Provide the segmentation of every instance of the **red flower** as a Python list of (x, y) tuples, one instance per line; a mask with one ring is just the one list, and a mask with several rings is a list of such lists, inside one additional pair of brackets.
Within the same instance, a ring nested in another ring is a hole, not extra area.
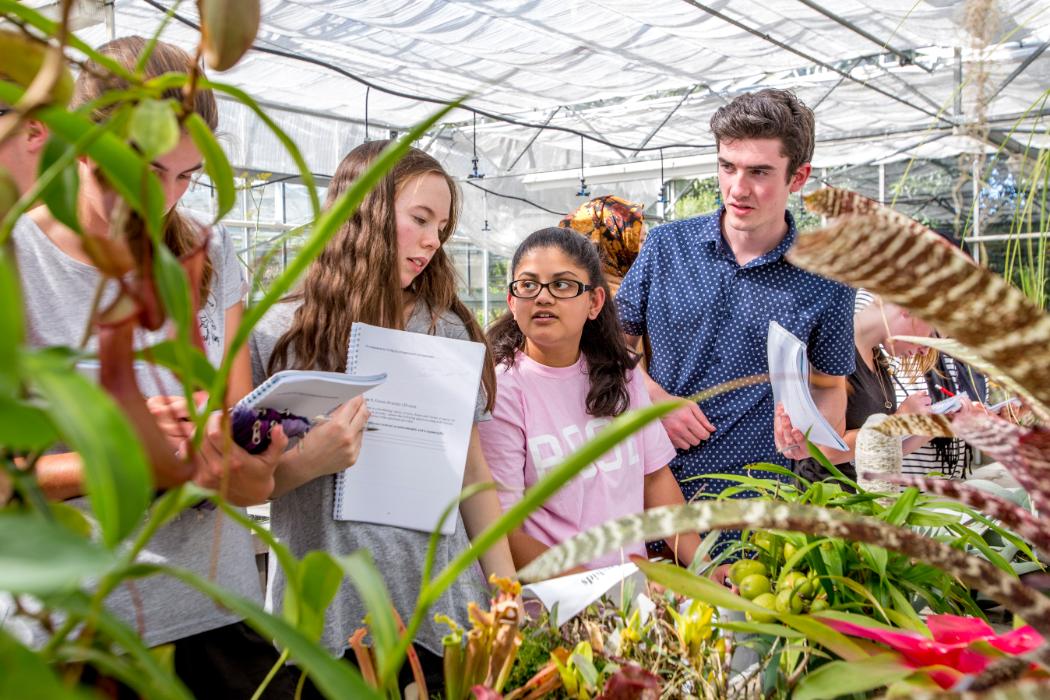
[(976, 642), (984, 642), (1008, 655), (1023, 654), (1041, 645), (1044, 638), (1029, 625), (999, 636), (983, 619), (942, 614), (929, 616), (927, 624), (933, 639), (913, 631), (891, 629), (880, 626), (867, 626), (835, 618), (821, 617), (821, 621), (840, 632), (881, 642), (898, 652), (909, 667), (919, 669), (938, 666), (943, 668), (929, 670), (930, 677), (944, 689), (953, 687), (960, 676), (980, 673), (994, 658), (971, 646)]

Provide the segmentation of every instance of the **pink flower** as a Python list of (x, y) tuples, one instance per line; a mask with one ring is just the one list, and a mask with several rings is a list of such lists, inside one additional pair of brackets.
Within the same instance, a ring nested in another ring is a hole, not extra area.
[(926, 622), (933, 639), (912, 631), (891, 629), (880, 626), (868, 626), (829, 617), (820, 617), (821, 621), (840, 632), (873, 640), (885, 644), (898, 652), (909, 667), (917, 669), (936, 667), (928, 671), (931, 678), (945, 689), (953, 687), (961, 675), (979, 674), (994, 658), (970, 646), (977, 642), (984, 642), (1008, 655), (1023, 654), (1041, 645), (1044, 638), (1029, 625), (998, 636), (985, 621), (978, 618), (942, 614), (929, 616)]

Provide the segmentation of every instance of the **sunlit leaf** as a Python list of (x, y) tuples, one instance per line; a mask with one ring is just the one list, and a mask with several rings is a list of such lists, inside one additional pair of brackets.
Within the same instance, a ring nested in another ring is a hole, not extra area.
[(297, 628), (313, 639), (319, 639), (323, 631), (326, 611), (339, 589), (344, 577), (343, 570), (329, 552), (311, 551), (304, 556), (298, 567), (299, 591), (298, 595), (299, 613)]
[(0, 668), (4, 669), (0, 676), (0, 698), (25, 698), (29, 697), (46, 698), (50, 700), (88, 700), (91, 696), (86, 691), (66, 686), (55, 673), (44, 661), (42, 657), (25, 647), (0, 628)]
[(394, 614), (394, 607), (385, 583), (368, 550), (362, 549), (347, 556), (337, 558), (338, 564), (350, 579), (367, 611), (370, 631), (376, 656), (377, 667), (383, 675), (383, 669), (391, 666), (390, 657), (397, 641), (398, 632)]
[(46, 413), (38, 407), (13, 399), (7, 399), (0, 396), (0, 444), (11, 450), (26, 452), (42, 450), (57, 441), (58, 435), (54, 425)]
[(204, 354), (196, 347), (184, 345), (180, 348), (178, 342), (169, 340), (161, 342), (137, 352), (137, 358), (159, 365), (180, 373), (184, 371), (177, 353), (184, 350), (189, 354), (191, 361), (191, 372), (189, 378), (196, 387), (205, 388), (210, 387), (214, 379), (216, 372), (215, 368)]
[(57, 360), (52, 353), (26, 353), (22, 360), (32, 384), (50, 405), (48, 414), (65, 443), (81, 456), (85, 488), (105, 543), (113, 548), (139, 524), (151, 497), (151, 472), (139, 440), (121, 410), (101, 388), (74, 370), (67, 361)]
[(170, 100), (143, 99), (134, 107), (128, 126), (130, 140), (138, 146), (144, 158), (151, 161), (171, 151), (178, 145), (180, 138), (179, 124)]
[(853, 693), (862, 693), (889, 685), (914, 673), (899, 657), (891, 654), (884, 654), (857, 661), (834, 661), (806, 673), (800, 680), (792, 696), (796, 700), (821, 700), (841, 697)]
[(185, 119), (184, 126), (204, 159), (204, 168), (216, 193), (217, 209), (213, 224), (219, 221), (231, 211), (237, 202), (237, 194), (234, 184), (234, 172), (225, 154), (211, 130), (200, 116), (193, 112)]
[[(77, 213), (77, 201), (79, 185), (78, 164), (74, 161), (59, 171), (58, 176), (52, 179), (41, 195), (42, 200), (55, 219), (75, 232), (82, 233)], [(51, 167), (71, 148), (70, 144), (57, 135), (53, 135), (48, 140), (41, 155), (39, 169), (41, 173), (45, 172)]]
[(73, 590), (90, 577), (96, 576), (115, 562), (111, 553), (55, 523), (31, 514), (0, 512), (0, 577), (0, 589), (14, 593), (45, 594)]

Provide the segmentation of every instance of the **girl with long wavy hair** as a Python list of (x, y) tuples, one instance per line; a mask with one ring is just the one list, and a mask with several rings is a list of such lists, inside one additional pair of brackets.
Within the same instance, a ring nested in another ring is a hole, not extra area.
[[(270, 310), (254, 331), (251, 342), (253, 377), (257, 384), (281, 369), (345, 370), (351, 326), (354, 322), (481, 342), (485, 339), (473, 316), (457, 296), (455, 270), (443, 247), (456, 228), (459, 196), (455, 184), (433, 157), (412, 148), (365, 198), (308, 269), (297, 291)], [(310, 458), (311, 454), (325, 455), (334, 448), (313, 431), (300, 443), (305, 459), (278, 467), (271, 517), (271, 529), (298, 557), (315, 548), (342, 555), (364, 547), (371, 551), (401, 617), (408, 619), (418, 595), (430, 534), (392, 526), (334, 520), (335, 475), (353, 462)], [(505, 540), (481, 557), (481, 570), (473, 569), (461, 576), (438, 602), (434, 609), (467, 626), (467, 603), (489, 597), (485, 574), (512, 576), (514, 571)], [(462, 502), (455, 533), (438, 539), (434, 571), (443, 568), (501, 513), (495, 493), (486, 490)], [(360, 626), (366, 609), (353, 587), (345, 581), (326, 613), (322, 642), (337, 656), (347, 653), (348, 637)], [(380, 154), (389, 141), (375, 141), (358, 146), (342, 160), (329, 186), (326, 207), (330, 206)], [(443, 631), (428, 614), (414, 641), (431, 691), (442, 686), (441, 656)], [(492, 481), (475, 428), (471, 436), (463, 485)], [(487, 359), (475, 413), (476, 421), (486, 420), (494, 395), (494, 371)], [(286, 584), (283, 572), (275, 571), (267, 594), (275, 607), (282, 603)], [(362, 406), (355, 415), (368, 415)]]
[[(555, 227), (535, 231), (520, 244), (511, 261), (512, 278), (507, 299), (509, 310), (487, 333), (497, 362), (497, 392), (492, 421), (481, 426), (482, 446), (496, 481), (505, 488), (498, 495), (505, 509), (521, 499), (524, 491), (622, 412), (651, 404), (634, 356), (628, 349), (594, 245), (582, 236)], [(654, 506), (684, 503), (682, 493), (667, 465), (676, 452), (658, 421), (628, 438), (569, 482), (508, 537), (515, 564), (520, 568), (550, 547), (595, 525)], [(690, 563), (700, 540), (696, 533), (669, 539), (667, 543), (681, 562)], [(645, 555), (644, 543), (638, 543), (625, 552), (614, 553), (589, 563), (587, 569), (619, 563), (629, 554)]]

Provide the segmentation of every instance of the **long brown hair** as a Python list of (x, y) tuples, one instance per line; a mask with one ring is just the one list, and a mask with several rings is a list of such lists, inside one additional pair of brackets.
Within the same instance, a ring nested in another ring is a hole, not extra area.
[[(452, 197), (448, 221), (439, 235), (442, 246), (455, 232), (459, 210), (459, 194), (455, 183), (435, 158), (413, 147), (378, 183), (331, 239), (306, 272), (299, 287), (286, 301), (301, 301), (288, 330), (277, 340), (267, 368), (271, 374), (289, 366), (289, 353), (295, 358), (295, 368), (344, 372), (351, 326), (354, 322), (399, 329), (404, 327), (403, 293), (398, 272), (397, 233), (395, 200), (404, 187), (418, 177), (434, 173), (445, 179)], [(424, 270), (414, 280), (411, 287), (418, 303), (425, 303), (430, 311), (432, 331), (440, 315), (449, 309), (462, 320), (472, 341), (485, 343), (485, 336), (470, 310), (458, 299), (455, 269), (443, 247), (439, 247)], [(325, 207), (329, 208), (374, 161), (390, 141), (370, 141), (355, 148), (341, 161), (329, 186)], [(495, 397), (495, 378), (491, 354), (487, 349), (482, 381), (487, 394), (487, 407), (490, 411)]]
[[(124, 79), (112, 74), (95, 62), (89, 61), (77, 78), (71, 104), (72, 108), (79, 108), (95, 101), (108, 91), (127, 89), (128, 84)], [(174, 206), (164, 218), (163, 241), (177, 258), (199, 248), (203, 233), (198, 225), (178, 212)], [(174, 72), (189, 73), (193, 67), (194, 61), (186, 51), (167, 43), (158, 40), (143, 70), (143, 77), (147, 79)], [(128, 70), (133, 70), (148, 41), (140, 36), (128, 36), (113, 40), (97, 48), (100, 53), (114, 60)], [(218, 125), (218, 108), (212, 90), (199, 89), (194, 93), (193, 110), (215, 133)], [(213, 265), (209, 256), (205, 256), (200, 292), (202, 303), (207, 299), (213, 273)], [(91, 110), (92, 120), (100, 123), (110, 118), (117, 104), (103, 104)], [(160, 99), (172, 99), (182, 103), (183, 96), (180, 88), (172, 88), (162, 94)], [(202, 74), (204, 69), (197, 67)]]
[[(550, 227), (533, 232), (521, 243), (513, 255), (511, 266), (512, 276), (516, 276), (522, 257), (535, 250), (551, 249), (559, 250), (586, 272), (589, 285), (605, 289), (606, 302), (595, 319), (589, 319), (585, 322), (580, 342), (580, 351), (586, 359), (589, 385), (586, 401), (587, 412), (594, 417), (616, 417), (631, 407), (628, 386), (630, 374), (638, 359), (627, 346), (624, 334), (607, 281), (603, 274), (601, 260), (598, 249), (589, 239), (563, 228)], [(489, 329), (488, 336), (497, 363), (513, 366), (517, 352), (525, 350), (526, 337), (508, 309)]]

